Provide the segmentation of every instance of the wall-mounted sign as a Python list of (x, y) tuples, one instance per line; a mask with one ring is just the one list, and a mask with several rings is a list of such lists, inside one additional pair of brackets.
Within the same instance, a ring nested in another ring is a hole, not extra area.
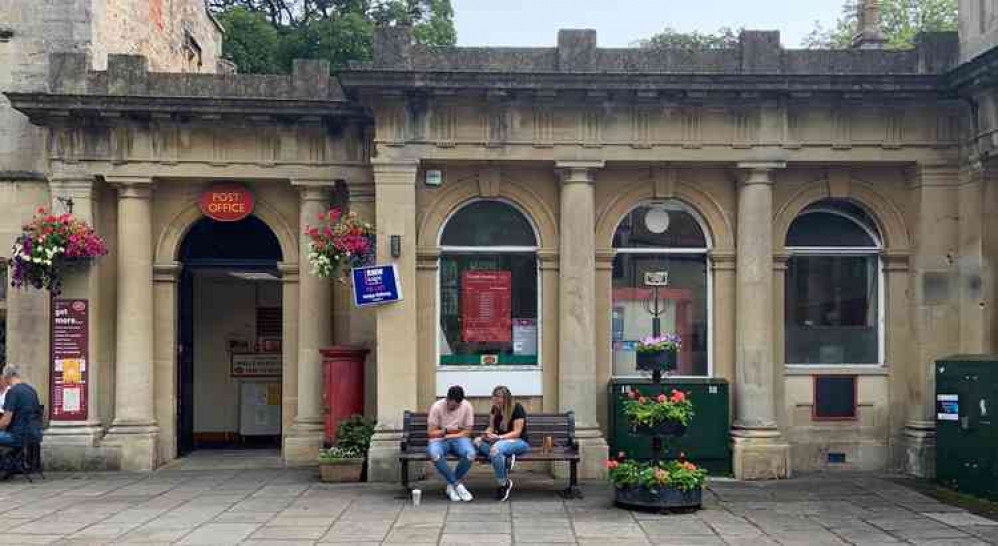
[(52, 349), (51, 420), (64, 421), (86, 420), (88, 412), (88, 362), (89, 318), (88, 299), (54, 299), (52, 317)]
[(358, 306), (362, 306), (391, 303), (403, 300), (402, 289), (399, 281), (397, 267), (393, 264), (356, 268), (352, 270), (354, 304)]
[(462, 340), (466, 342), (510, 342), (512, 330), (511, 311), (511, 275), (510, 271), (488, 270), (463, 271), (461, 289), (462, 323)]
[(199, 201), (200, 210), (207, 216), (218, 221), (231, 222), (240, 220), (252, 213), (254, 206), (254, 199), (252, 193), (243, 186), (236, 184), (225, 184), (211, 187), (202, 194)]
[(283, 369), (282, 354), (268, 354), (252, 353), (238, 354), (232, 354), (231, 367), (231, 377), (258, 377), (281, 376)]

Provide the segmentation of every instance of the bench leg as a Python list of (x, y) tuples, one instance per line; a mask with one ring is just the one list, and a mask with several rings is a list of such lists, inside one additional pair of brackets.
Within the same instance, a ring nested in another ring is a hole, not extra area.
[(566, 499), (580, 499), (584, 496), (582, 491), (578, 486), (577, 461), (570, 461), (570, 468), (569, 487), (562, 492), (561, 496)]

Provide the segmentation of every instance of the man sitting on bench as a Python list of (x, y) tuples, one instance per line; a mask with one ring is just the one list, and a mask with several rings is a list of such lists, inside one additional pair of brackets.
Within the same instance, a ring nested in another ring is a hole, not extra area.
[[(471, 441), (470, 436), (474, 423), (474, 410), (470, 403), (464, 399), (464, 392), (461, 386), (451, 386), (448, 391), (446, 399), (437, 401), (430, 407), (427, 420), (429, 441), (427, 447), (428, 456), (447, 483), (446, 492), (451, 501), (470, 501), (474, 498), (462, 482), (476, 457), (476, 450)], [(451, 453), (460, 459), (453, 472), (447, 464), (447, 457)]]
[[(19, 367), (11, 364), (3, 366), (2, 375), (3, 382), (9, 385), (4, 401), (2, 417), (0, 415), (0, 447), (13, 448), (22, 448), (25, 437), (35, 437), (40, 436), (40, 431), (32, 431), (32, 417), (38, 410), (40, 403), (36, 390), (21, 379)], [(4, 468), (0, 479), (6, 479), (11, 469)]]

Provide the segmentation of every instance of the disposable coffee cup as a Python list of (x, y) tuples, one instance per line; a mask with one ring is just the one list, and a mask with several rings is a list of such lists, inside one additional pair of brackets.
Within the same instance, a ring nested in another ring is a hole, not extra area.
[(421, 500), (422, 491), (418, 489), (414, 489), (411, 491), (412, 497), (412, 502), (413, 506), (420, 506)]

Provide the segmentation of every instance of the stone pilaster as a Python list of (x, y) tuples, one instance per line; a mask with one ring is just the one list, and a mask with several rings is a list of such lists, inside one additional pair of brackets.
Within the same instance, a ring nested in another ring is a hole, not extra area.
[[(319, 449), (323, 445), (324, 423), (322, 400), (322, 359), (319, 350), (332, 343), (332, 280), (320, 278), (313, 274), (308, 263), (308, 237), (299, 236), (302, 265), (299, 274), (299, 303), (297, 370), (297, 411), (291, 428), (284, 439), (284, 460), (291, 465), (307, 465), (316, 463)], [(294, 182), (300, 188), (300, 217), (299, 234), (304, 233), (307, 228), (319, 224), (319, 215), (328, 210), (332, 182), (317, 181), (313, 182)]]
[[(369, 453), (368, 477), (373, 481), (396, 481), (400, 478), (397, 459), (404, 410), (423, 410), (417, 406), (418, 350), (417, 328), (418, 310), (416, 283), (417, 244), (416, 217), (416, 181), (419, 162), (374, 162), (373, 166), (375, 185), (375, 199), (378, 263), (393, 263), (397, 266), (404, 299), (397, 303), (378, 307), (376, 320), (377, 336), (377, 428)], [(399, 257), (391, 256), (389, 239), (393, 236), (401, 237)]]
[(282, 326), (282, 338), (289, 341), (282, 344), (282, 358), (283, 362), (282, 383), (282, 436), (287, 437), (293, 426), (295, 416), (297, 412), (298, 372), (298, 344), (293, 341), (298, 340), (300, 266), (296, 263), (280, 262), (277, 267), (281, 275), (282, 293), (282, 312), (284, 319)]
[(153, 274), (155, 324), (169, 326), (155, 331), (154, 342), (154, 366), (155, 418), (160, 430), (159, 439), (159, 462), (164, 464), (177, 458), (177, 401), (178, 331), (178, 286), (182, 265), (178, 262), (154, 263)]
[(738, 193), (736, 276), (736, 309), (735, 420), (732, 427), (734, 472), (738, 479), (776, 479), (790, 477), (789, 446), (784, 440), (776, 424), (774, 381), (775, 368), (773, 322), (772, 171), (784, 167), (781, 163), (738, 164), (741, 176)]
[(603, 463), (608, 453), (608, 447), (599, 428), (596, 414), (598, 393), (596, 357), (597, 351), (595, 320), (596, 261), (594, 183), (596, 171), (603, 167), (603, 162), (581, 161), (565, 161), (556, 164), (561, 183), (560, 202), (559, 321), (559, 405), (562, 411), (574, 411), (582, 459), (579, 474), (584, 478), (598, 478), (604, 475)]
[(159, 464), (157, 447), (159, 432), (154, 411), (153, 290), (151, 207), (152, 179), (140, 177), (106, 177), (118, 190), (118, 277), (115, 379), (115, 416), (104, 444), (119, 447), (122, 470), (151, 470)]

